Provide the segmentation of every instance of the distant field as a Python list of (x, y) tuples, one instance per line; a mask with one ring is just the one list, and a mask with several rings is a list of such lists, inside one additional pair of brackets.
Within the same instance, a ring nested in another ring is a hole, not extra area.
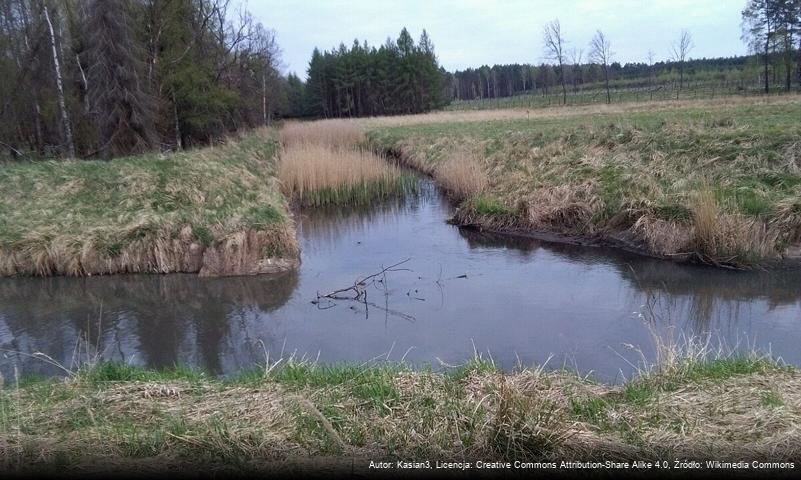
[(254, 273), (284, 268), (283, 258), (296, 258), (297, 250), (293, 224), (275, 178), (277, 141), (270, 131), (258, 131), (222, 146), (171, 154), (150, 154), (104, 161), (79, 160), (10, 162), (0, 166), (0, 275), (78, 275), (135, 272), (200, 272), (206, 274)]
[(459, 158), (478, 163), (487, 180), (461, 203), (457, 220), (498, 230), (539, 231), (619, 241), (661, 256), (693, 259), (720, 265), (745, 266), (795, 260), (801, 231), (801, 97), (792, 95), (775, 98), (732, 98), (698, 101), (654, 102), (545, 109), (529, 112), (511, 109), (474, 112), (441, 112), (428, 115), (364, 120), (371, 142), (378, 148), (398, 152), (406, 162), (437, 177), (443, 165), (452, 166)]
[[(760, 96), (765, 97), (763, 84), (745, 84), (735, 81), (718, 82), (710, 81), (689, 81), (680, 89), (677, 81), (655, 83), (651, 86), (630, 85), (625, 83), (610, 87), (611, 103), (695, 100), (714, 99), (724, 97), (738, 97), (742, 98)], [(501, 109), (507, 108), (524, 109), (543, 108), (561, 106), (563, 102), (561, 86), (552, 87), (546, 92), (542, 91), (506, 97), (453, 101), (444, 109), (451, 111)], [(577, 90), (568, 85), (567, 106), (602, 104), (607, 102), (606, 91), (603, 85), (596, 84), (583, 86)], [(771, 93), (766, 97), (775, 97), (788, 94), (782, 84), (771, 85)], [(797, 87), (792, 90), (797, 93)]]

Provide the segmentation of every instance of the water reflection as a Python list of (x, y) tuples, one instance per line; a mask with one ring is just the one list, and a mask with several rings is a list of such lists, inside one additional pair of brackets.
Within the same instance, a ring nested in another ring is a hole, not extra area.
[(284, 305), (299, 282), (297, 271), (273, 276), (222, 278), (200, 278), (194, 275), (134, 275), (77, 279), (58, 277), (44, 279), (28, 278), (0, 280), (0, 348), (5, 350), (4, 375), (8, 375), (8, 369), (14, 362), (30, 371), (47, 373), (55, 371), (42, 362), (13, 352), (32, 353), (41, 351), (66, 366), (97, 354), (107, 358), (160, 367), (189, 362), (213, 373), (227, 371), (226, 364), (254, 363), (262, 353), (252, 336), (254, 322)]
[[(604, 264), (615, 267), (620, 279), (628, 283), (631, 304), (638, 299), (653, 303), (656, 312), (652, 312), (659, 320), (677, 322), (681, 329), (701, 334), (710, 332), (731, 331), (738, 319), (745, 316), (755, 302), (765, 302), (768, 312), (789, 308), (801, 311), (801, 271), (795, 270), (739, 272), (696, 265), (679, 264), (630, 254), (619, 250), (607, 248), (580, 247), (564, 244), (556, 244), (522, 236), (513, 237), (461, 228), (460, 233), (467, 241), (470, 248), (501, 248), (514, 249), (531, 255), (540, 249), (546, 249), (548, 254), (573, 264), (593, 265)], [(801, 323), (801, 316), (794, 316), (791, 321), (797, 320)]]
[[(418, 364), (459, 364), (478, 351), (490, 355), (502, 366), (541, 363), (553, 355), (551, 366), (575, 365), (582, 371), (592, 370), (602, 379), (611, 379), (631, 366), (620, 358), (629, 343), (652, 355), (651, 332), (639, 314), (653, 304), (652, 327), (682, 335), (712, 334), (731, 345), (744, 341), (801, 365), (801, 272), (733, 272), (644, 258), (616, 250), (551, 244), (528, 238), (499, 236), (457, 228), (446, 223), (451, 208), (430, 181), (422, 180), (419, 192), (368, 207), (301, 212), (297, 223), (303, 258), (299, 272), (271, 276), (205, 279), (191, 275), (102, 277), (0, 280), (0, 349), (31, 354), (39, 350), (68, 365), (76, 355), (76, 339), (88, 337), (89, 354), (151, 366), (190, 364), (222, 375), (255, 366), (268, 350), (272, 356), (297, 352), (326, 362), (365, 361), (381, 355)], [(404, 315), (392, 315), (351, 302), (336, 302), (326, 310), (312, 303), (318, 293), (340, 288), (407, 257), (409, 271), (394, 272), (369, 290), (370, 301)], [(8, 352), (0, 362), (0, 370), (6, 377), (16, 364), (25, 371), (58, 372), (39, 361)], [(629, 355), (629, 361), (638, 361), (638, 353)]]

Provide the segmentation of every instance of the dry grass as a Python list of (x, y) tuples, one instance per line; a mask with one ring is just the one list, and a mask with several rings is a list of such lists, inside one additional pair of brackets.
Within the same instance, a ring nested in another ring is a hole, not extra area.
[(305, 123), (289, 123), (280, 132), (283, 147), (278, 168), (278, 176), (283, 194), (288, 198), (307, 206), (318, 206), (329, 204), (362, 203), (396, 194), (409, 183), (409, 177), (402, 174), (399, 169), (384, 158), (359, 146), (364, 140), (364, 133), (355, 122), (344, 120), (324, 120)]
[(313, 145), (322, 146), (334, 149), (356, 147), (363, 144), (365, 140), (365, 135), (363, 130), (355, 121), (343, 119), (331, 119), (308, 122), (287, 122), (279, 132), (280, 143), (286, 148), (295, 147), (303, 145)]
[(664, 111), (679, 110), (690, 108), (703, 108), (709, 111), (724, 110), (734, 106), (801, 104), (801, 95), (785, 95), (780, 97), (733, 97), (697, 100), (684, 100), (665, 102), (633, 102), (607, 105), (603, 104), (531, 109), (518, 108), (452, 111), (439, 111), (423, 114), (376, 117), (345, 121), (350, 122), (357, 122), (369, 130), (378, 128), (430, 124), (476, 122), (486, 122), (506, 120), (534, 121), (576, 116), (586, 116), (621, 113), (649, 112), (655, 109)]
[[(450, 159), (469, 147), (489, 179), (478, 196), (464, 195), (455, 220), (489, 229), (588, 237), (589, 242), (623, 244), (632, 249), (677, 260), (696, 260), (715, 265), (740, 268), (798, 263), (801, 256), (801, 168), (798, 163), (801, 97), (794, 95), (778, 98), (746, 98), (559, 108), (528, 112), (515, 110), (501, 111), (442, 112), (423, 116), (364, 120), (372, 145), (401, 155), (401, 161), (423, 172), (434, 174)], [(450, 175), (435, 176), (447, 190)]]
[(473, 152), (466, 149), (460, 151), (452, 152), (437, 166), (434, 172), (434, 178), (455, 200), (462, 200), (482, 192), (488, 184), (488, 177), (481, 164), (480, 158)]
[(761, 219), (749, 218), (743, 215), (738, 215), (722, 212), (714, 195), (708, 188), (704, 188), (698, 194), (692, 208), (695, 232), (696, 251), (712, 263), (730, 263), (751, 256), (757, 259), (771, 257), (776, 255), (776, 245), (781, 235), (779, 229), (770, 227)]
[(453, 373), (416, 372), (392, 365), (326, 367), (292, 360), (256, 375), (222, 381), (196, 375), (185, 378), (122, 367), (97, 366), (101, 372), (86, 371), (67, 381), (0, 389), (0, 456), (6, 470), (18, 471), (57, 465), (68, 471), (126, 471), (135, 466), (149, 471), (261, 470), (273, 470), (280, 466), (330, 467), (346, 457), (358, 460), (343, 467), (367, 471), (367, 463), (359, 459), (529, 460), (536, 461), (627, 459), (633, 457), (708, 459), (719, 456), (798, 461), (801, 450), (801, 378), (797, 372), (757, 359), (706, 359), (698, 346), (663, 355), (666, 364), (620, 386), (600, 385), (568, 373), (530, 369), (504, 374), (479, 357)]
[(528, 222), (534, 228), (553, 231), (576, 232), (584, 234), (594, 234), (592, 220), (603, 207), (603, 203), (596, 192), (596, 186), (591, 182), (578, 185), (563, 185), (545, 188), (538, 190), (525, 202)]
[(265, 273), (292, 267), (298, 254), (293, 225), (274, 175), (276, 142), (271, 131), (258, 131), (219, 147), (166, 155), (153, 154), (103, 161), (21, 162), (4, 165), (0, 172), (0, 275), (80, 275), (126, 273), (200, 272), (207, 275)]

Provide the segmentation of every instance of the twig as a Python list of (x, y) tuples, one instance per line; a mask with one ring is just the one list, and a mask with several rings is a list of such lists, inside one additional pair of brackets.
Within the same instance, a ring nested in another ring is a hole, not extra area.
[[(329, 298), (337, 300), (358, 300), (365, 294), (364, 287), (367, 281), (391, 271), (409, 271), (409, 269), (397, 269), (395, 268), (411, 260), (408, 258), (402, 261), (385, 268), (378, 272), (370, 275), (360, 280), (356, 280), (353, 285), (333, 291), (323, 295), (317, 293), (317, 298)], [(356, 294), (356, 297), (342, 297), (337, 294), (352, 291)]]

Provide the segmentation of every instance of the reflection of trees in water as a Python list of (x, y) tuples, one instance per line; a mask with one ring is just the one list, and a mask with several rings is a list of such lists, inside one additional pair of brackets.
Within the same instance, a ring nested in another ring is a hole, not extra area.
[(460, 233), (467, 241), (470, 248), (502, 248), (516, 249), (528, 256), (540, 249), (544, 249), (554, 256), (574, 264), (587, 265), (606, 265), (614, 268), (629, 287), (629, 304), (641, 305), (648, 299), (655, 299), (662, 321), (671, 322), (684, 329), (699, 333), (715, 330), (722, 333), (733, 328), (756, 301), (764, 301), (770, 310), (783, 306), (801, 304), (801, 271), (796, 270), (760, 271), (731, 271), (696, 265), (683, 264), (636, 255), (618, 249), (586, 247), (548, 242), (525, 237), (501, 235), (460, 229)]
[(242, 355), (238, 350), (253, 347), (234, 340), (234, 336), (248, 338), (251, 334), (247, 331), (261, 316), (282, 306), (290, 297), (298, 282), (298, 272), (287, 272), (282, 274), (246, 277), (202, 278), (192, 275), (138, 275), (80, 278), (57, 277), (42, 279), (29, 278), (7, 279), (0, 282), (0, 317), (8, 329), (0, 343), (3, 348), (31, 353), (39, 350), (69, 365), (78, 336), (88, 339), (93, 346), (100, 337), (98, 350), (114, 358), (155, 366), (167, 366), (186, 362), (190, 356), (196, 357), (194, 363), (212, 372), (221, 373), (223, 357)]

